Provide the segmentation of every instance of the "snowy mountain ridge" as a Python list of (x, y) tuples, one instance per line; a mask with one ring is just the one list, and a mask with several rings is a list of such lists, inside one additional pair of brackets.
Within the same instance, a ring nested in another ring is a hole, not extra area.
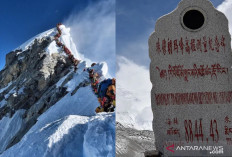
[(152, 131), (151, 123), (148, 121), (141, 121), (143, 122), (139, 121), (139, 123), (136, 119), (136, 117), (139, 115), (133, 114), (134, 113), (127, 111), (129, 112), (117, 112), (116, 121), (118, 122), (126, 128), (130, 128), (138, 130), (148, 130)]
[[(89, 67), (85, 61), (79, 63), (77, 72), (73, 72), (72, 64), (66, 54), (56, 45), (53, 37), (56, 33), (56, 29), (51, 29), (34, 37), (6, 56), (6, 64), (4, 69), (0, 73), (0, 157), (18, 156), (29, 157), (41, 157), (60, 156), (64, 157), (81, 156), (89, 157), (100, 156), (106, 156), (111, 157), (115, 156), (115, 113), (106, 113), (96, 114), (95, 110), (99, 103), (96, 96), (93, 92), (90, 83), (88, 71), (83, 69), (93, 69), (101, 76), (99, 80), (104, 80), (107, 75), (107, 67), (106, 63), (97, 63), (94, 67)], [(78, 52), (69, 32), (71, 30), (63, 25), (60, 27), (62, 34), (59, 40), (67, 46), (72, 52), (75, 57), (79, 59), (85, 59)]]
[[(62, 52), (61, 48), (59, 48), (54, 40), (54, 36), (57, 32), (56, 28), (51, 28), (53, 29), (48, 30), (37, 35), (33, 37), (21, 45), (17, 48), (14, 50), (19, 50), (22, 52), (30, 48), (34, 42), (35, 39), (40, 40), (43, 38), (50, 38), (53, 40), (46, 49), (46, 52), (51, 55), (54, 53), (61, 52)], [(62, 26), (59, 26), (62, 32), (61, 36), (59, 40), (67, 46), (72, 52), (75, 58), (79, 59), (83, 59), (77, 50), (75, 43), (74, 43), (70, 33), (70, 28), (68, 28), (64, 25), (60, 25)], [(21, 53), (19, 52), (16, 54), (18, 55)]]

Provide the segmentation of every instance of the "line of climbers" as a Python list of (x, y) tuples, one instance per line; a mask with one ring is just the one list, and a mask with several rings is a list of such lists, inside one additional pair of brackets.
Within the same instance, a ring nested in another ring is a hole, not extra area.
[[(92, 69), (87, 69), (87, 70), (89, 73), (89, 78), (91, 82), (91, 85), (95, 94), (97, 95), (100, 106), (96, 108), (95, 112), (97, 113), (102, 112), (114, 112), (115, 106), (116, 101), (115, 103), (116, 93), (116, 80), (115, 78), (111, 79), (106, 79), (101, 82), (99, 82), (99, 74)], [(95, 63), (94, 63), (90, 66), (92, 67), (97, 64)]]
[(58, 32), (54, 37), (55, 41), (57, 45), (57, 46), (61, 47), (64, 52), (66, 53), (73, 64), (74, 65), (74, 69), (76, 72), (77, 68), (77, 64), (78, 65), (80, 61), (76, 59), (68, 48), (63, 44), (59, 41), (59, 39), (62, 33), (60, 28), (58, 27), (63, 24), (59, 23), (56, 25), (56, 27)]
[[(116, 103), (115, 105), (116, 90), (115, 85), (116, 87), (116, 81), (113, 77), (113, 79), (107, 79), (101, 82), (99, 82), (99, 77), (100, 77), (97, 72), (94, 72), (94, 70), (88, 68), (87, 70), (89, 73), (89, 78), (91, 82), (91, 85), (95, 94), (97, 95), (100, 106), (95, 109), (96, 113), (103, 112), (113, 112), (115, 108)], [(56, 27), (58, 32), (54, 37), (57, 46), (61, 47), (62, 49), (68, 56), (74, 65), (74, 69), (76, 72), (77, 68), (77, 64), (78, 65), (80, 61), (76, 59), (68, 48), (63, 44), (59, 41), (59, 39), (62, 33), (59, 27), (59, 26), (63, 24), (59, 23), (58, 23)], [(90, 66), (92, 67), (97, 64), (95, 63), (94, 63)]]

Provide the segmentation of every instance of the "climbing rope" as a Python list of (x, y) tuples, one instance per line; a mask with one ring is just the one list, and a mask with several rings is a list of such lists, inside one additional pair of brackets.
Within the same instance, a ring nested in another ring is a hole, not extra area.
[(54, 37), (54, 39), (58, 47), (61, 47), (64, 52), (66, 53), (73, 64), (74, 66), (74, 71), (78, 70), (77, 69), (77, 65), (78, 65), (80, 61), (75, 58), (72, 53), (67, 47), (67, 46), (59, 41), (59, 39), (62, 33), (61, 29), (58, 27), (63, 24), (59, 23), (56, 25), (56, 27), (58, 32)]

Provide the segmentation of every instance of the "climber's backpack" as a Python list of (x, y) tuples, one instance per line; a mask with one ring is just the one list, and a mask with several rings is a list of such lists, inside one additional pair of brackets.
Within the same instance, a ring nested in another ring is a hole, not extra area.
[(109, 79), (102, 81), (99, 86), (98, 92), (98, 96), (101, 98), (105, 97), (108, 87), (112, 84), (112, 79)]
[(116, 91), (115, 84), (114, 86), (113, 84), (109, 86), (107, 90), (106, 95), (110, 97), (110, 98), (114, 96), (115, 98)]

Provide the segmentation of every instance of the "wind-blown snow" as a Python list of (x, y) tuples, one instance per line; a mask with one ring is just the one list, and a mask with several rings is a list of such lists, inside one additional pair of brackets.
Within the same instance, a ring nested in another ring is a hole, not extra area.
[(81, 11), (73, 11), (67, 19), (62, 22), (71, 28), (71, 33), (76, 45), (78, 50), (82, 54), (83, 60), (87, 61), (86, 57), (95, 62), (100, 62), (105, 61), (108, 65), (110, 72), (111, 76), (115, 77), (115, 67), (116, 69), (115, 60), (115, 31), (115, 25), (116, 27), (115, 20), (115, 0), (103, 0), (99, 1), (94, 1), (97, 3), (90, 3), (90, 5)]
[[(59, 39), (61, 43), (65, 44), (65, 45), (72, 53), (76, 59), (80, 60), (82, 59), (79, 54), (76, 48), (76, 46), (70, 34), (70, 28), (65, 27), (64, 25), (60, 25), (59, 28), (60, 28), (62, 33)], [(57, 46), (55, 41), (54, 41), (52, 42), (51, 42), (49, 46), (46, 48), (46, 52), (50, 54), (50, 55), (54, 53), (64, 53), (61, 49), (61, 48)]]

